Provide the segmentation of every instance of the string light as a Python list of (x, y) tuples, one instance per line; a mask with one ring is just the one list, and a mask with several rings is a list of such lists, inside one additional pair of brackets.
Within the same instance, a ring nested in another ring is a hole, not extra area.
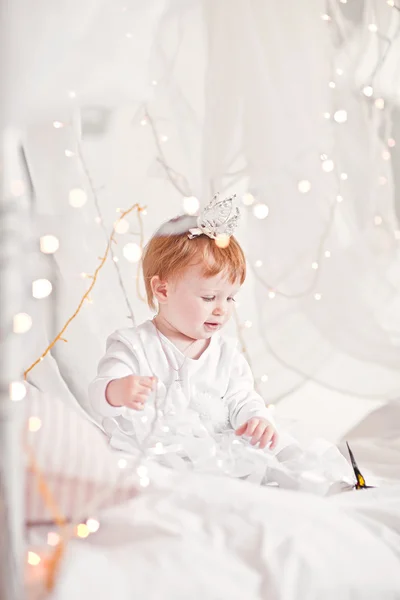
[(313, 262), (311, 266), (312, 268), (312, 269), (316, 270), (320, 267), (319, 266), (317, 262)]
[(331, 252), (328, 250), (326, 250), (324, 254), (324, 255), (326, 258), (330, 258), (331, 256)]
[(256, 260), (255, 265), (257, 267), (261, 267), (263, 264), (262, 260), (258, 259), (260, 260)]
[(331, 19), (330, 15), (329, 15), (325, 13), (326, 14), (322, 14), (321, 16), (322, 20), (327, 21), (331, 21)]
[(51, 294), (52, 290), (52, 285), (50, 281), (46, 279), (39, 279), (32, 282), (32, 294), (34, 298), (38, 299), (42, 299), (47, 297)]
[(152, 82), (151, 82), (153, 86), (157, 86), (158, 84), (157, 80), (152, 80)]
[(244, 327), (247, 328), (251, 328), (252, 326), (252, 322), (248, 320), (244, 322)]
[(141, 119), (140, 124), (143, 126), (147, 125), (148, 122), (146, 118), (142, 118), (144, 119)]
[(269, 291), (268, 296), (270, 299), (274, 299), (276, 295), (277, 294), (273, 291)]
[(385, 102), (384, 99), (380, 98), (379, 98), (375, 100), (375, 107), (381, 110), (383, 110), (385, 106)]
[(142, 487), (148, 487), (150, 483), (150, 479), (147, 477), (144, 477), (140, 478), (139, 482)]
[(32, 566), (36, 566), (40, 564), (41, 560), (40, 556), (34, 552), (30, 551), (29, 550), (27, 560), (28, 564)]
[(25, 333), (31, 329), (32, 325), (32, 318), (29, 314), (25, 313), (17, 313), (13, 318), (13, 332), (20, 334)]
[(75, 156), (75, 153), (69, 149), (66, 149), (64, 153), (67, 158), (70, 158)]
[(37, 417), (31, 416), (28, 421), (28, 427), (29, 431), (34, 433), (35, 432), (39, 431), (42, 425), (42, 421)]
[(216, 246), (220, 248), (226, 248), (229, 246), (230, 242), (230, 236), (226, 234), (220, 234), (216, 237), (215, 242)]
[(118, 467), (122, 469), (126, 468), (127, 464), (128, 464), (126, 459), (119, 459), (117, 465), (118, 463)]
[(9, 396), (12, 401), (19, 401), (25, 398), (27, 392), (26, 389), (24, 382), (20, 381), (14, 381), (9, 384)]
[(362, 91), (363, 91), (363, 94), (367, 97), (372, 97), (373, 93), (373, 89), (372, 86), (368, 85), (364, 87)]
[(383, 222), (383, 220), (381, 216), (380, 215), (377, 215), (374, 217), (374, 221), (375, 225), (380, 226)]
[(57, 237), (53, 235), (45, 235), (41, 237), (40, 238), (40, 249), (42, 253), (47, 254), (52, 254), (56, 252), (59, 248), (59, 241)]
[(336, 201), (339, 203), (341, 203), (343, 201), (343, 197), (341, 195), (337, 195), (336, 197)]
[(376, 33), (378, 30), (378, 28), (376, 24), (374, 23), (372, 23), (368, 25), (368, 30), (372, 33)]
[(160, 139), (163, 143), (164, 142), (168, 141), (168, 136), (164, 134), (163, 133), (160, 137)]
[(323, 115), (325, 119), (330, 119), (331, 115), (329, 112), (325, 112)]
[(86, 524), (90, 533), (94, 533), (99, 530), (100, 524), (96, 519), (91, 518), (86, 521)]
[(334, 119), (338, 124), (345, 123), (347, 120), (347, 111), (342, 109), (337, 111), (334, 114)]
[(80, 208), (86, 204), (87, 200), (87, 195), (85, 191), (83, 189), (79, 188), (75, 188), (70, 190), (69, 195), (69, 203), (72, 207), (76, 208)]
[(391, 159), (391, 155), (389, 151), (386, 150), (382, 152), (382, 156), (383, 160), (387, 161)]
[(394, 7), (395, 5), (395, 4), (394, 0), (387, 0), (387, 4), (391, 7)]
[(124, 256), (128, 262), (135, 263), (139, 261), (140, 261), (142, 254), (142, 248), (136, 243), (131, 242), (126, 244), (123, 248), (123, 254)]
[(332, 89), (334, 89), (336, 87), (336, 83), (334, 81), (330, 81), (329, 83), (329, 87)]
[(119, 234), (126, 234), (129, 229), (130, 225), (128, 220), (126, 219), (119, 219), (114, 225), (114, 231)]
[(250, 193), (245, 193), (242, 197), (242, 201), (245, 206), (250, 206), (254, 204), (255, 200), (254, 196)]
[(395, 147), (396, 143), (394, 139), (393, 138), (389, 138), (388, 141), (388, 146), (392, 148)]
[(199, 199), (194, 196), (188, 196), (183, 198), (182, 204), (184, 212), (189, 215), (195, 215), (199, 209), (200, 205)]
[(96, 224), (101, 224), (102, 222), (102, 221), (101, 217), (97, 216), (94, 220)]
[(338, 68), (337, 67), (336, 72), (339, 76), (343, 75), (344, 71), (342, 70), (344, 69)]
[(64, 124), (62, 122), (58, 121), (54, 121), (53, 123), (53, 127), (56, 129), (59, 129), (64, 127)]
[(334, 163), (331, 159), (327, 159), (322, 162), (322, 168), (324, 172), (332, 172), (334, 168)]
[(264, 382), (268, 381), (268, 375), (264, 374), (261, 377), (261, 381)]
[(126, 38), (131, 39), (133, 38), (133, 34), (131, 32), (127, 32), (125, 35)]
[(267, 217), (269, 213), (269, 208), (263, 203), (257, 203), (253, 208), (253, 213), (255, 217), (259, 219), (263, 219)]
[(309, 192), (311, 188), (311, 184), (310, 181), (306, 180), (303, 180), (298, 183), (298, 189), (300, 193), (305, 193)]
[(347, 173), (344, 173), (344, 172), (340, 174), (340, 178), (343, 182), (344, 181), (348, 179), (348, 177)]
[(315, 300), (321, 300), (322, 296), (320, 293), (315, 293), (314, 296)]
[(47, 536), (47, 544), (50, 546), (54, 547), (58, 545), (60, 541), (60, 537), (58, 533), (54, 532), (49, 532)]
[(68, 95), (70, 99), (75, 99), (77, 96), (76, 92), (72, 90), (68, 92)]
[(78, 525), (76, 529), (76, 535), (81, 538), (86, 538), (89, 536), (90, 532), (88, 526), (85, 524), (82, 523)]

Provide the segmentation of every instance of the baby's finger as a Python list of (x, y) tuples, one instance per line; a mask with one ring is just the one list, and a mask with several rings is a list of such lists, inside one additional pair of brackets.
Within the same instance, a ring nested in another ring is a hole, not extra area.
[(235, 432), (235, 434), (239, 436), (244, 434), (244, 433), (246, 430), (247, 426), (247, 422), (246, 422), (240, 426)]
[(253, 419), (248, 420), (246, 429), (243, 435), (250, 437), (252, 437), (254, 433), (260, 422), (258, 418), (253, 418)]
[(130, 403), (130, 408), (132, 408), (135, 410), (143, 410), (145, 406), (145, 403), (139, 400), (135, 400)]
[(277, 445), (279, 436), (278, 435), (276, 431), (275, 431), (272, 437), (271, 442), (270, 449), (273, 450)]
[(264, 422), (260, 422), (255, 429), (253, 434), (252, 435), (251, 443), (252, 445), (256, 445), (266, 431), (266, 426)]
[(269, 443), (273, 438), (274, 434), (274, 431), (272, 427), (267, 427), (262, 436), (259, 445), (260, 449), (264, 449)]
[(140, 377), (139, 380), (139, 385), (147, 388), (151, 390), (155, 384), (156, 378), (152, 377), (146, 377)]
[(135, 391), (135, 395), (138, 394), (140, 394), (146, 397), (151, 393), (152, 389), (147, 386), (146, 386), (139, 384), (138, 385)]

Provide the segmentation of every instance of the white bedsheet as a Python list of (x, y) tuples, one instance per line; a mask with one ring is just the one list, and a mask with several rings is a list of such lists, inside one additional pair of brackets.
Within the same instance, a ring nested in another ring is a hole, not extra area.
[(377, 489), (348, 492), (326, 498), (286, 490), (260, 487), (243, 481), (198, 474), (179, 475), (156, 466), (152, 484), (143, 494), (126, 504), (103, 513), (100, 530), (87, 540), (69, 543), (53, 600), (110, 600), (237, 600), (400, 600), (400, 484), (382, 486)]

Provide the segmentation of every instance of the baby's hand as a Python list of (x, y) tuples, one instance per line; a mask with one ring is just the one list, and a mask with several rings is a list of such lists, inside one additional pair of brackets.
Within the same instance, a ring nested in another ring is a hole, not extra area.
[(124, 406), (136, 410), (143, 410), (146, 401), (151, 391), (155, 388), (157, 380), (155, 377), (148, 377), (132, 375), (113, 380), (107, 385), (106, 392), (106, 398), (109, 404), (115, 407)]
[(270, 441), (271, 443), (269, 449), (274, 449), (278, 440), (277, 432), (271, 423), (267, 420), (263, 418), (251, 418), (251, 419), (238, 428), (235, 433), (239, 436), (244, 436), (251, 437), (251, 444), (255, 445), (259, 444), (259, 449), (264, 449)]

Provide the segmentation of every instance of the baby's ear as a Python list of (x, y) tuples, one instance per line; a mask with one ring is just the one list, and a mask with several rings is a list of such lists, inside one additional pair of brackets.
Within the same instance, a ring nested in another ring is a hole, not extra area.
[(168, 285), (166, 281), (162, 281), (158, 276), (153, 276), (150, 282), (151, 288), (155, 297), (159, 304), (165, 304), (167, 300)]

